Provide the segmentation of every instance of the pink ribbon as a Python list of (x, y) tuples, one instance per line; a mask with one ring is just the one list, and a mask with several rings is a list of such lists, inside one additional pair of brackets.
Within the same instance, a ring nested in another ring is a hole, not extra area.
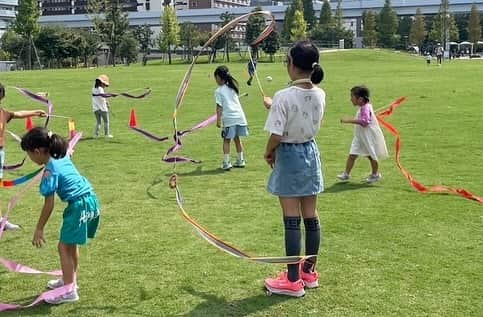
[(73, 291), (75, 287), (75, 283), (72, 283), (67, 285), (51, 290), (46, 291), (40, 294), (31, 304), (27, 305), (12, 304), (0, 303), (0, 312), (10, 310), (15, 310), (19, 309), (32, 307), (41, 303), (47, 300), (52, 300), (59, 297), (64, 295)]

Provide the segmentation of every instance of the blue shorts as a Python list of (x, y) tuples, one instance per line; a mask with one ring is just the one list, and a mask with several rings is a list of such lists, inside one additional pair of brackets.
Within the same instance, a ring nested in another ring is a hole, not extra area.
[(0, 150), (0, 181), (3, 177), (3, 169), (5, 161), (5, 153), (2, 147)]
[(276, 148), (275, 157), (275, 163), (267, 185), (267, 191), (280, 197), (302, 197), (315, 195), (323, 191), (323, 179), (321, 169), (321, 163), (319, 150), (314, 140), (309, 142), (297, 144), (295, 143), (282, 143)]
[(248, 128), (249, 127), (245, 126), (235, 125), (237, 126), (231, 126), (222, 128), (221, 137), (224, 139), (234, 139), (235, 137), (248, 136), (249, 134)]
[(90, 239), (94, 238), (96, 232), (99, 224), (100, 212), (99, 204), (96, 195), (93, 193), (89, 193), (70, 202), (64, 211), (63, 216), (63, 221), (60, 236), (60, 241), (65, 244), (69, 244), (82, 245), (86, 243), (88, 238)]

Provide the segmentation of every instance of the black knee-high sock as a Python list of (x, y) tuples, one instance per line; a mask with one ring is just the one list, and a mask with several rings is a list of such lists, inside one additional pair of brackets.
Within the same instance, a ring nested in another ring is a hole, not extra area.
[[(317, 255), (319, 250), (321, 237), (321, 233), (319, 221), (318, 217), (313, 218), (308, 218), (304, 219), (305, 231), (305, 245), (306, 255)], [(303, 268), (303, 271), (307, 273), (314, 270), (317, 259), (316, 257), (305, 260)]]
[[(285, 241), (286, 255), (291, 256), (300, 255), (301, 251), (301, 233), (300, 229), (301, 217), (284, 217), (285, 235)], [(288, 272), (288, 279), (293, 282), (298, 280), (299, 278), (298, 264), (287, 264)]]

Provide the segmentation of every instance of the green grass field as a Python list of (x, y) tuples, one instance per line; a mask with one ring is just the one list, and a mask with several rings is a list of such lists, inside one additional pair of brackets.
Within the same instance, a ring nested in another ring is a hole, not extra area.
[[(483, 309), (483, 206), (475, 202), (448, 195), (425, 195), (415, 192), (399, 172), (392, 157), (381, 164), (382, 181), (369, 187), (360, 181), (370, 172), (368, 160), (357, 160), (351, 183), (338, 185), (334, 176), (343, 170), (353, 133), (352, 126), (339, 124), (340, 117), (354, 115), (356, 109), (350, 103), (349, 88), (364, 82), (372, 91), (374, 108), (381, 108), (402, 95), (409, 99), (390, 119), (403, 136), (402, 163), (422, 184), (441, 184), (464, 188), (483, 196), (482, 140), (483, 122), (481, 118), (483, 61), (450, 61), (439, 67), (434, 64), (428, 67), (423, 59), (398, 53), (375, 50), (324, 53), (320, 61), (327, 74), (322, 86), (327, 94), (327, 108), (323, 126), (317, 140), (322, 153), (326, 191), (320, 195), (318, 208), (323, 226), (323, 241), (318, 264), (321, 286), (300, 299), (264, 295), (263, 280), (281, 270), (282, 266), (257, 264), (237, 259), (218, 250), (201, 239), (181, 217), (167, 182), (173, 167), (159, 161), (172, 142), (155, 143), (131, 132), (127, 127), (131, 107), (135, 108), (139, 125), (159, 135), (172, 135), (171, 116), (177, 89), (188, 65), (162, 65), (32, 72), (2, 73), (1, 82), (7, 86), (18, 86), (49, 93), (57, 114), (75, 117), (77, 127), (88, 139), (78, 144), (73, 158), (77, 167), (92, 183), (102, 203), (102, 225), (95, 240), (81, 250), (79, 284), (81, 301), (56, 307), (44, 305), (20, 311), (6, 312), (1, 316), (397, 316), (481, 316)], [(267, 193), (265, 187), (270, 170), (262, 158), (267, 135), (263, 130), (266, 113), (256, 86), (246, 87), (245, 63), (229, 64), (231, 72), (241, 82), (241, 91), (250, 94), (242, 99), (252, 134), (245, 140), (247, 168), (223, 173), (220, 169), (222, 157), (219, 130), (212, 126), (184, 138), (183, 155), (203, 160), (201, 165), (178, 165), (179, 183), (184, 194), (186, 210), (205, 227), (226, 241), (253, 255), (270, 256), (284, 255), (283, 227), (277, 198)], [(11, 221), (23, 225), (24, 231), (7, 233), (0, 243), (0, 256), (43, 270), (58, 269), (57, 243), (63, 203), (57, 200), (55, 211), (46, 228), (47, 245), (40, 250), (30, 246), (33, 232), (43, 201), (37, 189), (31, 189), (12, 212)], [(90, 92), (94, 78), (102, 72), (111, 77), (111, 91), (126, 91), (150, 86), (154, 93), (146, 100), (113, 99), (112, 131), (114, 139), (90, 139), (95, 121), (91, 111)], [(203, 64), (195, 67), (190, 88), (178, 116), (179, 129), (187, 129), (214, 113), (214, 65)], [(0, 267), (0, 302), (28, 303), (43, 290), (49, 277), (12, 274)], [(288, 78), (283, 64), (260, 63), (258, 69), (264, 89), (269, 95), (286, 86)], [(43, 108), (9, 88), (4, 106), (14, 110)], [(7, 163), (17, 163), (24, 154), (10, 137), (7, 146)], [(51, 129), (67, 136), (67, 120), (54, 117)], [(19, 188), (0, 190), (1, 210)], [(18, 171), (4, 174), (6, 180), (34, 170), (35, 166), (30, 162)], [(8, 128), (20, 134), (24, 131), (25, 121), (16, 119)], [(394, 141), (389, 133), (385, 133), (390, 152), (394, 155)], [(263, 80), (268, 75), (274, 78), (271, 83)]]

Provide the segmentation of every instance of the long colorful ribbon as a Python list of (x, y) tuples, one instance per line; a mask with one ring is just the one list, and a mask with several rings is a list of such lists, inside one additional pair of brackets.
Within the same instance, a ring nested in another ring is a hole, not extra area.
[(121, 93), (107, 93), (93, 94), (91, 95), (95, 97), (98, 96), (105, 98), (114, 98), (120, 96), (133, 99), (142, 99), (146, 97), (152, 92), (151, 89), (147, 88), (145, 92), (140, 95), (133, 95), (129, 93), (125, 92)]
[(32, 99), (47, 106), (48, 110), (46, 120), (44, 126), (45, 127), (47, 127), (50, 120), (50, 117), (53, 112), (53, 107), (54, 109), (52, 102), (47, 98), (43, 96), (34, 93), (26, 89), (18, 87), (13, 87), (17, 90), (23, 95)]
[[(40, 179), (42, 175), (41, 173), (44, 168), (44, 166), (38, 170), (34, 172), (23, 177), (28, 178), (26, 181), (31, 178), (32, 180), (25, 188), (15, 195), (13, 197), (8, 204), (6, 213), (2, 216), (0, 223), (0, 240), (4, 232), (3, 228), (4, 229), (10, 213), (15, 206), (23, 195), (36, 181)], [(74, 136), (69, 142), (67, 151), (67, 155), (72, 156), (74, 151), (75, 146), (82, 137), (82, 133), (78, 132)]]
[[(192, 225), (199, 234), (208, 242), (223, 251), (237, 257), (257, 262), (287, 264), (298, 263), (314, 256), (314, 255), (286, 257), (265, 257), (251, 256), (230, 245), (217, 237), (208, 231), (187, 214), (183, 206), (183, 201), (180, 188), (177, 183), (176, 168), (176, 163), (180, 162), (184, 162), (183, 158), (173, 157), (175, 158), (167, 158), (168, 154), (175, 152), (182, 146), (180, 139), (185, 133), (179, 133), (177, 125), (177, 115), (182, 105), (183, 100), (188, 88), (192, 71), (198, 57), (206, 47), (210, 45), (220, 36), (229, 31), (237, 24), (253, 15), (263, 15), (268, 16), (273, 20), (265, 29), (257, 39), (249, 44), (253, 46), (257, 45), (261, 42), (274, 30), (275, 22), (273, 15), (267, 11), (255, 11), (234, 19), (219, 30), (208, 40), (200, 51), (193, 60), (184, 77), (180, 85), (176, 99), (173, 115), (173, 124), (175, 140), (175, 144), (169, 149), (163, 160), (170, 160), (173, 164), (173, 174), (170, 179), (170, 187), (175, 189), (177, 203), (183, 217), (188, 223)], [(199, 125), (204, 125), (216, 120), (216, 116), (212, 116)], [(193, 132), (189, 130), (186, 133)]]
[(447, 193), (457, 195), (461, 197), (483, 203), (483, 197), (477, 196), (463, 188), (455, 188), (442, 185), (426, 186), (417, 181), (408, 170), (403, 167), (400, 160), (400, 156), (402, 144), (400, 133), (395, 127), (383, 119), (393, 114), (394, 110), (402, 104), (406, 99), (405, 97), (401, 97), (392, 103), (388, 108), (377, 113), (376, 116), (380, 124), (385, 128), (396, 138), (395, 147), (395, 161), (400, 171), (414, 189), (421, 193)]
[(28, 181), (33, 178), (42, 171), (43, 167), (39, 169), (26, 175), (22, 176), (12, 180), (2, 180), (0, 183), (0, 187), (11, 187), (15, 186), (20, 185)]
[(250, 46), (248, 46), (249, 56), (249, 60), (252, 66), (254, 73), (255, 79), (256, 79), (259, 90), (263, 98), (264, 96), (265, 98), (265, 94), (260, 81), (259, 78), (257, 68), (254, 62), (252, 55), (252, 51)]
[(178, 186), (174, 182), (176, 194), (176, 200), (179, 208), (184, 219), (193, 226), (200, 235), (202, 237), (211, 244), (223, 251), (229, 254), (239, 258), (261, 263), (278, 264), (286, 264), (299, 263), (308, 259), (317, 256), (313, 255), (302, 256), (304, 255), (296, 256), (270, 257), (251, 256), (231, 245), (225, 242), (208, 231), (191, 217), (187, 213), (184, 209), (182, 195)]

